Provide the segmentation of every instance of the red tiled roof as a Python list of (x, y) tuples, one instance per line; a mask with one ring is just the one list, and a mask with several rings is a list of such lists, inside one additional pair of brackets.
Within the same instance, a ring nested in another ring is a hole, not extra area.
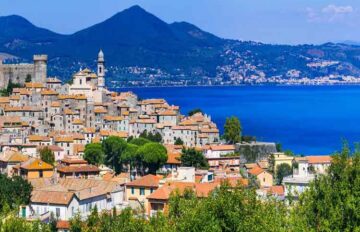
[(79, 173), (90, 172), (94, 172), (98, 173), (100, 171), (99, 168), (93, 165), (89, 165), (75, 166), (66, 166), (60, 165), (57, 167), (57, 171), (61, 173)]
[(264, 170), (261, 168), (257, 166), (253, 168), (248, 171), (249, 173), (249, 174), (257, 176), (257, 175), (261, 174)]
[(168, 153), (168, 158), (166, 163), (169, 164), (181, 164), (181, 163), (180, 159), (181, 155), (180, 153)]
[(332, 157), (330, 156), (306, 156), (307, 159), (309, 164), (324, 163), (331, 163)]
[(139, 179), (133, 181), (126, 184), (127, 186), (136, 187), (157, 187), (159, 186), (159, 182), (162, 178), (161, 176), (157, 176), (149, 174)]
[(270, 193), (275, 195), (282, 196), (284, 195), (284, 186), (280, 185), (278, 186), (271, 186), (270, 189)]

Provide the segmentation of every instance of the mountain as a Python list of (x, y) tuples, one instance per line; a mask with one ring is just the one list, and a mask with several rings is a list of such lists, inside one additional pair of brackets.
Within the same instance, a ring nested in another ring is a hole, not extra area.
[(102, 22), (69, 35), (63, 35), (36, 26), (20, 16), (12, 16), (0, 17), (0, 53), (9, 54), (5, 57), (18, 57), (24, 61), (31, 61), (32, 55), (42, 53), (49, 54), (49, 74), (58, 76), (64, 80), (69, 79), (73, 73), (81, 67), (95, 68), (96, 54), (100, 48), (104, 51), (107, 64), (107, 82), (113, 86), (134, 85), (159, 85), (210, 84), (229, 84), (277, 82), (303, 78), (316, 79), (331, 75), (335, 77), (342, 76), (360, 77), (360, 47), (352, 44), (339, 44), (329, 43), (321, 45), (299, 45), (295, 46), (266, 44), (249, 41), (239, 41), (220, 38), (197, 27), (187, 22), (176, 22), (169, 24), (165, 22), (138, 6), (134, 6), (121, 12)]

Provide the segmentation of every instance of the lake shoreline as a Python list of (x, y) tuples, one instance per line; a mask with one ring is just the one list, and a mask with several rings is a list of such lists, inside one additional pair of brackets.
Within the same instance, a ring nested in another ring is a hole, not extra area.
[(310, 85), (298, 86), (261, 85), (253, 86), (245, 85), (243, 86), (200, 86), (166, 87), (127, 88), (113, 89), (117, 91), (132, 91), (142, 99), (153, 98), (163, 98), (170, 104), (180, 106), (181, 112), (185, 114), (195, 108), (200, 108), (211, 117), (222, 132), (226, 117), (234, 115), (240, 119), (245, 134), (256, 136), (258, 141), (280, 142), (285, 150), (289, 149), (298, 154), (311, 155), (325, 155), (341, 149), (343, 139), (347, 139), (350, 145), (360, 140), (360, 125), (358, 121), (360, 117), (360, 108), (356, 106), (360, 100), (360, 85)]
[(345, 83), (341, 84), (339, 83), (337, 84), (250, 84), (230, 85), (192, 85), (176, 86), (172, 85), (166, 86), (139, 86), (119, 87), (109, 87), (109, 88), (114, 90), (119, 89), (130, 89), (135, 88), (133, 89), (144, 88), (177, 88), (198, 87), (210, 87), (208, 88), (217, 87), (259, 87), (270, 86), (277, 87), (275, 86), (284, 87), (304, 87), (331, 86), (360, 86), (360, 83)]

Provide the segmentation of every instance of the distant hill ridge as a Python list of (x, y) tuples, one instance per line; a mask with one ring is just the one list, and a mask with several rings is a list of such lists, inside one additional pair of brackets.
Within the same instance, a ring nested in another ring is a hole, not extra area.
[[(71, 73), (83, 66), (94, 67), (96, 55), (100, 47), (104, 51), (108, 69), (108, 81), (122, 80), (127, 83), (135, 79), (137, 83), (150, 81), (148, 77), (156, 77), (154, 82), (168, 83), (177, 82), (195, 84), (213, 84), (219, 82), (239, 83), (252, 76), (268, 78), (273, 77), (290, 78), (300, 72), (300, 76), (313, 78), (328, 74), (360, 76), (360, 47), (353, 45), (328, 43), (323, 45), (300, 45), (296, 46), (280, 45), (273, 45), (251, 42), (222, 39), (187, 22), (166, 23), (138, 6), (134, 6), (121, 12), (102, 22), (69, 35), (59, 34), (46, 29), (37, 27), (21, 16), (12, 15), (0, 17), (0, 53), (6, 53), (30, 61), (33, 54), (44, 53), (49, 55), (49, 69), (50, 75), (58, 75), (63, 79), (70, 78)], [(336, 65), (313, 67), (308, 63), (326, 61), (340, 61)], [(134, 72), (134, 67), (143, 68), (139, 71)], [(242, 79), (236, 80), (240, 75)]]

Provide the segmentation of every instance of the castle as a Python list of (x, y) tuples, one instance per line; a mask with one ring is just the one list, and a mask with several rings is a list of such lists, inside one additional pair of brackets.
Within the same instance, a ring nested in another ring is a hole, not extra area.
[(34, 82), (40, 82), (45, 83), (47, 75), (47, 55), (33, 55), (33, 64), (28, 63), (12, 64), (3, 64), (0, 59), (0, 88), (6, 88), (9, 82), (16, 83), (23, 85), (25, 82), (26, 78), (30, 78)]

